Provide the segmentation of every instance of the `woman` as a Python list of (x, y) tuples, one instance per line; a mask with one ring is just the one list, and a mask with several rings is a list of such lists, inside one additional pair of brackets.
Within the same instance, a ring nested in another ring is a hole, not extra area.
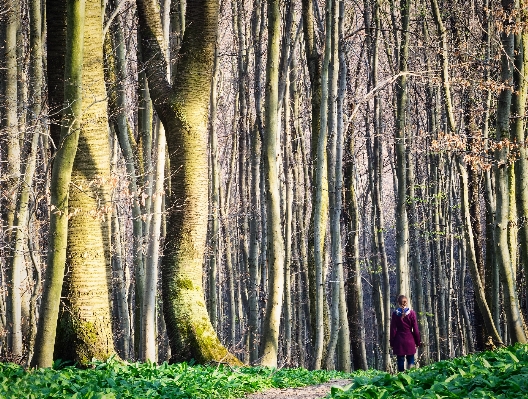
[(407, 360), (407, 368), (414, 367), (415, 363), (414, 356), (416, 352), (416, 348), (421, 345), (421, 340), (418, 326), (416, 313), (408, 306), (408, 297), (401, 295), (396, 299), (399, 307), (393, 312), (390, 327), (390, 345), (394, 353), (397, 357), (397, 361), (398, 371), (405, 371), (405, 360)]

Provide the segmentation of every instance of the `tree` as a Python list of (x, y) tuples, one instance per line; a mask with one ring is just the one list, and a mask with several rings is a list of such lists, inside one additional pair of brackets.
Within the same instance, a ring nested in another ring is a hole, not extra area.
[[(496, 342), (502, 343), (492, 319), (491, 314), (484, 295), (484, 290), (481, 282), (481, 278), (478, 271), (472, 226), (470, 218), (469, 205), (469, 195), (467, 171), (459, 154), (456, 160), (457, 168), (459, 172), (461, 181), (461, 203), (463, 225), (468, 253), (468, 259), (473, 280), (478, 304), (484, 319), (487, 332)], [(442, 46), (441, 59), (441, 67), (442, 91), (447, 115), (448, 127), (450, 133), (455, 133), (455, 122), (451, 96), (451, 87), (449, 77), (449, 71), (446, 32), (441, 16), (437, 0), (431, 0), (433, 15)]]
[(67, 8), (66, 12), (68, 24), (65, 61), (64, 92), (65, 104), (61, 135), (52, 172), (51, 195), (51, 205), (53, 209), (51, 213), (49, 240), (46, 275), (39, 321), (39, 325), (35, 342), (35, 350), (31, 365), (41, 367), (51, 367), (53, 363), (53, 356), (62, 285), (64, 276), (68, 230), (69, 206), (69, 195), (71, 176), (79, 138), (82, 113), (82, 82), (84, 39), (85, 0), (69, 0), (66, 4)]
[(268, 239), (267, 255), (269, 271), (268, 296), (265, 317), (263, 322), (262, 365), (272, 367), (277, 367), (279, 328), (282, 305), (284, 278), (284, 241), (282, 236), (278, 171), (278, 165), (276, 161), (280, 151), (277, 147), (278, 128), (279, 124), (278, 115), (279, 110), (278, 105), (279, 61), (280, 23), (279, 0), (268, 0), (268, 48), (266, 70), (265, 131), (263, 142), (264, 160), (264, 170), (266, 193), (266, 204)]
[(102, 7), (99, 1), (91, 0), (86, 3), (83, 67), (83, 78), (82, 117), (78, 147), (72, 171), (69, 198), (70, 208), (68, 226), (67, 263), (68, 271), (65, 275), (62, 295), (65, 299), (60, 316), (58, 327), (55, 354), (60, 359), (77, 361), (84, 365), (95, 357), (103, 361), (115, 353), (111, 325), (110, 298), (111, 294), (110, 233), (110, 218), (112, 207), (109, 200), (111, 187), (110, 172), (110, 159), (106, 91), (103, 67), (103, 48)]
[[(6, 113), (5, 117), (6, 135), (5, 139), (7, 150), (6, 158), (7, 162), (7, 172), (5, 188), (5, 208), (3, 213), (5, 226), (7, 233), (7, 242), (11, 241), (12, 231), (14, 223), (19, 179), (20, 175), (20, 160), (21, 155), (20, 142), (18, 138), (19, 131), (18, 108), (18, 86), (17, 51), (18, 47), (17, 38), (17, 33), (20, 23), (20, 4), (16, 1), (8, 1), (6, 10), (7, 14), (5, 50), (6, 60), (5, 103)], [(23, 349), (21, 321), (22, 317), (21, 290), (21, 266), (13, 261), (9, 278), (9, 294), (7, 298), (7, 322), (9, 330), (8, 341), (10, 350), (15, 357), (21, 357)]]
[(167, 229), (167, 237), (162, 265), (162, 280), (163, 308), (172, 354), (172, 361), (195, 359), (199, 362), (217, 361), (239, 364), (238, 360), (222, 346), (211, 324), (206, 308), (202, 286), (202, 263), (206, 237), (208, 200), (207, 193), (207, 133), (210, 90), (217, 33), (218, 2), (209, 0), (195, 0), (187, 2), (186, 27), (176, 67), (177, 71), (173, 85), (167, 81), (162, 30), (157, 2), (149, 0), (138, 0), (139, 27), (142, 40), (142, 55), (148, 75), (148, 82), (155, 109), (165, 128), (171, 168), (171, 180), (170, 211)]
[(408, 221), (406, 205), (407, 199), (407, 177), (406, 152), (408, 143), (407, 132), (406, 117), (408, 97), (407, 96), (407, 78), (409, 50), (409, 32), (410, 6), (410, 0), (400, 0), (401, 26), (401, 36), (399, 52), (399, 66), (400, 76), (397, 81), (396, 92), (397, 101), (396, 116), (395, 148), (396, 160), (397, 182), (396, 225), (396, 254), (397, 252), (396, 266), (397, 282), (396, 287), (397, 295), (402, 294), (407, 296), (410, 291), (410, 285), (409, 268), (407, 260), (409, 249), (409, 238)]
[(502, 45), (501, 62), (501, 81), (507, 86), (500, 91), (497, 107), (496, 139), (499, 143), (494, 152), (494, 163), (496, 203), (496, 218), (494, 232), (494, 238), (497, 249), (497, 256), (504, 292), (505, 311), (508, 324), (508, 330), (513, 342), (527, 342), (524, 321), (520, 309), (518, 296), (515, 284), (515, 274), (512, 266), (512, 262), (508, 240), (508, 232), (509, 200), (510, 192), (513, 188), (509, 186), (508, 175), (511, 107), (512, 103), (512, 92), (510, 87), (513, 82), (514, 34), (511, 30), (512, 16), (516, 8), (514, 0), (503, 0), (502, 5), (505, 14), (502, 22), (501, 41)]

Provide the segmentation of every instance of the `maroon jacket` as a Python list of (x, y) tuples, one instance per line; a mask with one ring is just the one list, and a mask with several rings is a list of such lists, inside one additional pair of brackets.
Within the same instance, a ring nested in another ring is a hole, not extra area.
[(411, 309), (409, 313), (405, 316), (398, 315), (396, 311), (392, 313), (390, 328), (390, 345), (393, 349), (393, 353), (398, 356), (405, 355), (412, 355), (416, 353), (416, 347), (421, 344), (421, 340), (418, 326), (416, 313)]

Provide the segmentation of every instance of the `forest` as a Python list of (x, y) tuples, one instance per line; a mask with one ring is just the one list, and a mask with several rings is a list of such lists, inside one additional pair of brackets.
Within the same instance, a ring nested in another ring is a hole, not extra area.
[(396, 369), (389, 342), (389, 324), (398, 294), (406, 294), (417, 315), (422, 341), (416, 357), (419, 365), (527, 341), (528, 289), (528, 171), (526, 106), (528, 85), (528, 2), (524, 0), (161, 0), (1, 0), (0, 13), (0, 360), (33, 367), (50, 367), (56, 359), (81, 365), (113, 358), (154, 363), (191, 361), (201, 364), (254, 365), (349, 371), (373, 368), (388, 371)]

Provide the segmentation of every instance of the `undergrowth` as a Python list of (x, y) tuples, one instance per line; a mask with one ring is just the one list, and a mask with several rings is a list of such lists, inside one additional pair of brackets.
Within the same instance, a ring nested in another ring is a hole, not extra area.
[(333, 387), (327, 399), (363, 398), (368, 399), (406, 398), (476, 398), (499, 399), (528, 397), (528, 345), (517, 345), (492, 352), (485, 352), (438, 363), (394, 375), (374, 370), (350, 374), (331, 371), (308, 371), (304, 369), (273, 369), (258, 367), (233, 368), (226, 366), (203, 366), (184, 363), (169, 365), (165, 363), (158, 366), (152, 363), (127, 363), (112, 359), (106, 362), (93, 361), (89, 368), (80, 369), (72, 366), (30, 370), (8, 363), (0, 363), (0, 399), (23, 398), (31, 399), (50, 398), (96, 399), (131, 398), (187, 398), (191, 399), (240, 398), (246, 394), (271, 388), (297, 387), (317, 384), (338, 378), (348, 378), (352, 380), (351, 384), (343, 388)]
[(361, 398), (369, 399), (402, 398), (429, 398), (433, 399), (448, 398), (483, 398), (492, 399), (523, 398), (528, 397), (528, 345), (516, 345), (515, 346), (471, 355), (446, 361), (437, 362), (429, 366), (393, 375), (373, 370), (370, 375), (354, 376), (352, 383), (342, 389), (334, 387), (327, 398), (338, 399)]
[(27, 370), (15, 364), (0, 364), (0, 398), (24, 398), (29, 399), (52, 398), (84, 399), (143, 398), (187, 398), (192, 399), (208, 398), (239, 398), (249, 393), (269, 388), (295, 387), (318, 384), (336, 378), (349, 377), (349, 374), (325, 371), (308, 371), (304, 369), (272, 369), (260, 367), (251, 367), (233, 368), (226, 366), (203, 366), (184, 363), (169, 365), (165, 363), (158, 366), (152, 363), (126, 363), (111, 359), (106, 362), (93, 362), (90, 368), (82, 369), (71, 366), (57, 370), (49, 368), (45, 369)]

